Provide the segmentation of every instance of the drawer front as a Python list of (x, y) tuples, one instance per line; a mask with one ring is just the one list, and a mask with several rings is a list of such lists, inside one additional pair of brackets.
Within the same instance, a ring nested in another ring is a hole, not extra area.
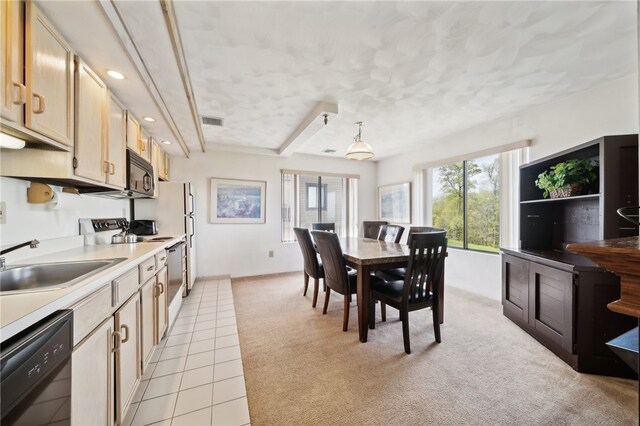
[(156, 270), (160, 271), (159, 270), (166, 265), (167, 261), (167, 255), (166, 250), (165, 250), (155, 255), (156, 269)]
[(74, 314), (74, 346), (84, 339), (91, 331), (112, 314), (112, 288), (110, 284), (106, 284), (92, 294), (73, 306), (72, 307)]
[(112, 284), (113, 286), (113, 306), (115, 307), (119, 306), (127, 300), (132, 294), (136, 292), (139, 286), (138, 273), (138, 268), (134, 268), (122, 276), (114, 280)]
[(143, 283), (147, 281), (156, 274), (156, 260), (155, 256), (141, 263), (139, 266), (139, 275), (140, 277), (139, 282)]

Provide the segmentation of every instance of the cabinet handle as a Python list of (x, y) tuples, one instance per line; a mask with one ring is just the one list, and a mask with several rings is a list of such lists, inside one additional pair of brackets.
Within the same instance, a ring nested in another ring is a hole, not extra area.
[(114, 163), (109, 162), (108, 165), (109, 163), (109, 173), (110, 175), (114, 175), (115, 173), (115, 167)]
[(161, 262), (164, 262), (166, 260), (166, 256), (160, 258)]
[(15, 88), (18, 88), (18, 98), (14, 100), (13, 99), (13, 104), (18, 105), (22, 105), (26, 103), (26, 87), (24, 84), (14, 81), (12, 83)]
[(126, 343), (129, 339), (130, 335), (128, 326), (124, 324), (122, 326), (121, 324), (121, 329), (125, 331), (126, 333), (126, 337), (122, 339), (121, 343)]
[(31, 111), (35, 114), (40, 114), (44, 112), (45, 110), (45, 97), (42, 95), (33, 92), (32, 96), (37, 99), (38, 99), (39, 103), (38, 108)]
[(106, 161), (104, 161), (104, 173), (109, 173), (109, 165), (110, 163)]
[(141, 151), (146, 151), (146, 147), (144, 141), (142, 140), (138, 141), (140, 142)]
[(147, 271), (152, 271), (155, 267), (153, 264), (151, 267), (150, 265), (147, 269)]
[(113, 343), (112, 352), (114, 352), (114, 353), (119, 351), (121, 347), (121, 335), (119, 331), (116, 331), (112, 332)]
[(164, 292), (164, 284), (162, 283), (158, 283), (158, 285), (160, 289), (159, 294), (163, 294)]

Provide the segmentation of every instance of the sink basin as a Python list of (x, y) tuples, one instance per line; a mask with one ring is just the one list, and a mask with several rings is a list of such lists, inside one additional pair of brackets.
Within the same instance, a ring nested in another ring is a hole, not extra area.
[(83, 261), (48, 263), (28, 265), (21, 265), (10, 267), (3, 271), (0, 271), (0, 292), (3, 294), (52, 290), (71, 286), (85, 279), (126, 259), (127, 258), (116, 258), (112, 259), (106, 259)]

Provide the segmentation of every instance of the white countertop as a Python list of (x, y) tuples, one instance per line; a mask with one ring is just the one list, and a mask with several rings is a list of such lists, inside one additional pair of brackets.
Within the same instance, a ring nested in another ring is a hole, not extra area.
[(143, 242), (132, 244), (123, 244), (82, 246), (33, 258), (20, 263), (25, 264), (123, 258), (127, 259), (69, 287), (35, 292), (0, 294), (0, 341), (4, 341), (33, 324), (58, 310), (68, 308), (100, 287), (125, 273), (142, 262), (164, 249), (176, 243), (185, 237), (184, 234), (170, 240), (159, 242)]

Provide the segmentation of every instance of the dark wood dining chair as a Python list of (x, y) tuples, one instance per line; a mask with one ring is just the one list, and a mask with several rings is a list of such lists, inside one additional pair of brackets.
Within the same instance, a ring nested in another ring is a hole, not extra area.
[[(351, 295), (357, 293), (357, 273), (348, 273), (346, 264), (340, 243), (338, 235), (334, 233), (321, 231), (312, 231), (311, 233), (315, 242), (322, 261), (325, 276), (324, 281), (326, 286), (326, 290), (323, 310), (323, 314), (327, 313), (331, 290), (343, 295), (344, 301), (343, 326), (343, 331), (348, 331), (349, 313), (349, 308), (351, 299)], [(371, 283), (385, 283), (382, 279), (372, 276)]]
[(316, 307), (319, 288), (319, 280), (324, 278), (324, 271), (322, 263), (318, 259), (318, 255), (314, 246), (309, 230), (305, 228), (294, 228), (294, 232), (302, 252), (304, 261), (304, 291), (303, 295), (306, 296), (310, 277), (314, 278), (314, 290), (312, 303), (312, 307)]
[(371, 291), (369, 321), (369, 327), (375, 330), (375, 301), (378, 300), (383, 303), (399, 310), (403, 329), (404, 350), (407, 354), (411, 354), (409, 328), (409, 312), (431, 307), (433, 315), (433, 323), (435, 339), (437, 343), (441, 342), (439, 315), (440, 304), (438, 295), (447, 248), (447, 239), (444, 232), (417, 233), (412, 236), (410, 243), (409, 260), (404, 280), (384, 282), (376, 281), (371, 281)]
[(312, 230), (315, 231), (326, 231), (335, 232), (335, 223), (312, 223)]
[[(406, 268), (395, 268), (391, 269), (378, 271), (377, 270), (376, 275), (388, 281), (391, 280), (403, 280), (406, 272)], [(444, 229), (440, 228), (421, 226), (411, 226), (407, 238), (407, 245), (409, 245), (411, 240), (412, 236), (417, 233), (436, 232), (442, 232), (446, 233)]]
[(401, 239), (402, 235), (404, 231), (404, 227), (397, 225), (380, 225), (379, 232), (377, 238), (378, 240), (388, 242), (399, 243)]
[(363, 221), (363, 237), (365, 238), (376, 239), (379, 233), (380, 228), (382, 225), (386, 225), (389, 223), (386, 221)]

